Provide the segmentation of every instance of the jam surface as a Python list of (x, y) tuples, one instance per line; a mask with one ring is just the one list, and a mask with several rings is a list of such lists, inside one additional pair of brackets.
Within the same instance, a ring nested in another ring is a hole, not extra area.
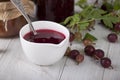
[(28, 41), (36, 43), (47, 43), (58, 44), (65, 39), (65, 35), (59, 32), (53, 30), (45, 29), (39, 29), (41, 30), (36, 30), (38, 34), (37, 35), (33, 35), (33, 33), (31, 32), (27, 33), (24, 37), (24, 39), (26, 39)]

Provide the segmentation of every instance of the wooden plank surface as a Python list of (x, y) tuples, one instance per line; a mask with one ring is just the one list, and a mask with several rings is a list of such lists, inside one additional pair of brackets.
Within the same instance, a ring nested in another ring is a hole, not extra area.
[[(113, 65), (114, 69), (105, 69), (97, 62), (93, 59), (87, 56), (85, 56), (85, 58), (83, 62), (81, 64), (77, 65), (76, 64), (74, 61), (66, 57), (63, 58), (58, 62), (57, 63), (50, 66), (39, 66), (32, 63), (27, 60), (26, 56), (25, 56), (20, 43), (19, 37), (8, 39), (6, 39), (0, 38), (0, 80), (120, 80), (120, 37), (117, 43), (113, 44), (114, 43), (110, 43), (106, 40), (106, 36), (111, 32), (100, 25), (96, 24), (95, 29), (96, 30), (89, 32), (98, 38), (98, 40), (96, 43), (95, 48), (104, 50), (106, 56), (112, 59), (112, 67)], [(84, 54), (84, 50), (83, 52), (84, 47), (83, 44), (74, 42), (72, 46), (71, 47), (72, 49), (76, 49), (80, 51), (83, 55)], [(74, 10), (79, 11), (79, 10), (76, 6)], [(74, 0), (76, 1), (78, 0)]]
[[(26, 58), (22, 50), (20, 43), (19, 38), (15, 38), (17, 39), (13, 39), (10, 43), (8, 47), (7, 46), (5, 53), (4, 51), (4, 55), (0, 61), (0, 80), (50, 80), (48, 79), (54, 80), (58, 80), (59, 76), (61, 73), (61, 69), (63, 68), (65, 60), (65, 58), (62, 59), (62, 60), (55, 64), (50, 66), (39, 66), (29, 62)], [(5, 43), (4, 45), (6, 45)]]
[[(77, 65), (76, 64), (73, 60), (70, 59), (65, 57), (61, 60), (55, 64), (50, 66), (39, 66), (32, 63), (28, 61), (23, 52), (21, 46), (19, 39), (20, 38), (6, 39), (0, 39), (1, 42), (0, 47), (1, 51), (0, 56), (0, 80), (120, 80), (120, 41), (119, 39), (118, 42), (114, 44), (113, 43), (109, 43), (106, 39), (106, 36), (111, 32), (107, 30), (99, 25), (96, 24), (95, 28), (96, 30), (89, 32), (98, 38), (98, 40), (96, 43), (95, 48), (104, 50), (106, 56), (112, 59), (112, 67), (113, 65), (114, 69), (105, 69), (98, 63), (93, 59), (91, 57), (85, 56), (85, 59), (81, 64)], [(72, 46), (70, 47), (73, 49), (77, 49), (82, 53), (84, 54), (84, 50), (83, 52), (84, 47), (83, 44), (74, 42)]]
[[(119, 80), (120, 79), (120, 76), (117, 76), (120, 75), (119, 73), (119, 68), (118, 71), (117, 71), (116, 72), (114, 71), (115, 69), (111, 70), (111, 69), (105, 69), (98, 63), (93, 58), (87, 56), (85, 56), (85, 59), (84, 62), (78, 65), (77, 65), (72, 60), (68, 59), (66, 63), (66, 66), (65, 66), (63, 74), (62, 73), (61, 80)], [(114, 56), (114, 55), (112, 55), (113, 52), (112, 51), (116, 52), (116, 54), (119, 54), (119, 50), (117, 48), (119, 48), (119, 47), (111, 47), (112, 45), (106, 40), (106, 37), (110, 32), (107, 30), (105, 28), (101, 27), (101, 25), (98, 25), (97, 23), (95, 27), (95, 30), (90, 32), (92, 34), (98, 38), (98, 41), (97, 41), (95, 46), (96, 49), (102, 49), (105, 52), (105, 55), (107, 57), (107, 56), (111, 58), (111, 61), (112, 59), (114, 60), (115, 59), (116, 61), (112, 61), (114, 65), (115, 64), (114, 62), (117, 62), (117, 64), (120, 64), (118, 63), (120, 61), (118, 60), (118, 62), (117, 61), (116, 59), (119, 59), (119, 57), (116, 58), (110, 57), (111, 55)], [(84, 50), (84, 47), (83, 44), (74, 44), (72, 48), (76, 49), (75, 48), (81, 51), (82, 53), (85, 53), (83, 51)], [(109, 51), (111, 51), (112, 52), (111, 54), (109, 54)], [(111, 51), (111, 48), (114, 48), (114, 50), (112, 49), (112, 51)], [(118, 43), (114, 44), (114, 46), (117, 44), (118, 45)], [(110, 77), (107, 76), (111, 75)], [(116, 49), (117, 49), (117, 52)], [(114, 76), (111, 76), (114, 75)], [(116, 76), (116, 77), (113, 77)], [(112, 78), (109, 78), (112, 77)], [(119, 66), (119, 65), (118, 65)], [(119, 78), (119, 79), (118, 78)]]

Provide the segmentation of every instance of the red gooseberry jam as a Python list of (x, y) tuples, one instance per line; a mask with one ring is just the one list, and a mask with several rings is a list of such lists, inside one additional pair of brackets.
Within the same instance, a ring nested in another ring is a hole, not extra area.
[(40, 30), (36, 30), (38, 34), (37, 35), (33, 35), (33, 33), (32, 32), (28, 32), (24, 37), (25, 40), (36, 43), (47, 43), (58, 44), (64, 40), (65, 39), (65, 35), (64, 34), (54, 30), (46, 29), (38, 29)]

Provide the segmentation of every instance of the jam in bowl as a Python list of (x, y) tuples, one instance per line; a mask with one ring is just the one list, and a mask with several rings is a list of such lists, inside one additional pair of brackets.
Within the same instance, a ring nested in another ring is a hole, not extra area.
[(31, 42), (40, 43), (49, 43), (58, 44), (65, 39), (65, 38), (64, 34), (61, 33), (57, 31), (48, 29), (39, 29), (41, 30), (36, 30), (37, 34), (38, 35), (33, 35), (33, 33), (31, 32), (27, 33), (24, 37), (25, 39)]
[(34, 27), (37, 32), (37, 35), (33, 35), (32, 32), (31, 32), (28, 24), (22, 27), (22, 29), (20, 31), (20, 41), (24, 52), (27, 58), (32, 62), (39, 65), (50, 65), (55, 63), (61, 59), (64, 55), (69, 45), (69, 39), (70, 33), (69, 35), (69, 30), (63, 26), (57, 23), (50, 21), (34, 21), (36, 22), (32, 22), (32, 23)]

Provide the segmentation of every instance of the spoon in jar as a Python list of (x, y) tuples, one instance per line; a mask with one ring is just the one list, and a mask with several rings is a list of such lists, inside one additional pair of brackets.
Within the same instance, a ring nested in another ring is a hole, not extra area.
[(10, 0), (21, 13), (24, 17), (28, 23), (31, 31), (33, 32), (33, 35), (37, 35), (37, 33), (34, 28), (30, 19), (25, 11), (23, 6), (21, 2), (21, 0)]

